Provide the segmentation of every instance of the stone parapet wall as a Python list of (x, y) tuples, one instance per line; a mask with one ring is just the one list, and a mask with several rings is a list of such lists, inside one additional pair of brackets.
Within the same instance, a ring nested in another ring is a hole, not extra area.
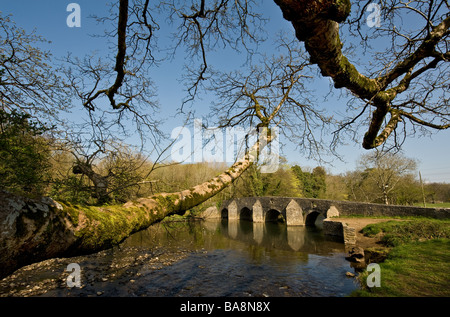
[(347, 225), (345, 222), (343, 225), (343, 235), (344, 243), (347, 244), (355, 244), (356, 242), (356, 229)]
[(355, 244), (356, 242), (356, 229), (347, 225), (346, 223), (341, 222), (326, 218), (323, 222), (323, 230), (324, 234), (341, 238), (344, 243), (347, 244)]
[(358, 215), (375, 217), (380, 216), (396, 217), (397, 216), (419, 216), (440, 219), (450, 218), (450, 208), (429, 208), (412, 206), (396, 205), (388, 205), (356, 202), (340, 201), (333, 201), (333, 204), (339, 211), (340, 216), (349, 216)]
[(428, 208), (411, 206), (391, 205), (378, 204), (358, 202), (342, 201), (293, 197), (248, 197), (229, 200), (224, 201), (219, 209), (220, 211), (227, 208), (233, 201), (236, 202), (236, 208), (238, 212), (244, 206), (251, 208), (256, 201), (260, 201), (262, 207), (274, 209), (282, 213), (285, 212), (287, 206), (293, 200), (304, 211), (316, 210), (321, 212), (330, 211), (337, 213), (341, 216), (352, 216), (357, 215), (374, 217), (381, 216), (395, 217), (398, 216), (419, 216), (440, 219), (450, 218), (450, 208)]

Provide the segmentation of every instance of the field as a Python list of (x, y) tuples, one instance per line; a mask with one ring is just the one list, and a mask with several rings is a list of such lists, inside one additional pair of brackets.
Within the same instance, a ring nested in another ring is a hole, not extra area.
[[(388, 255), (386, 260), (380, 264), (381, 276), (381, 287), (373, 287), (354, 292), (352, 296), (384, 296), (421, 297), (450, 296), (450, 259), (450, 220), (415, 219), (403, 221), (390, 221), (368, 225), (363, 229), (363, 233), (368, 236), (374, 236), (382, 234), (381, 243), (388, 249)], [(360, 275), (361, 284), (366, 285), (365, 281), (368, 276), (367, 271)]]
[[(446, 202), (444, 203), (428, 204), (426, 204), (426, 207), (433, 208), (450, 208), (450, 202)], [(416, 206), (423, 206), (423, 204), (416, 204)]]

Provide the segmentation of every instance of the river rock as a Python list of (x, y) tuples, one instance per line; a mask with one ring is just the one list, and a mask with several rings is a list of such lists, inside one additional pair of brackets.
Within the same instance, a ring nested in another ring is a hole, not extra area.
[(360, 247), (354, 246), (348, 252), (348, 257), (345, 259), (351, 262), (363, 263), (365, 261), (364, 256), (364, 249)]

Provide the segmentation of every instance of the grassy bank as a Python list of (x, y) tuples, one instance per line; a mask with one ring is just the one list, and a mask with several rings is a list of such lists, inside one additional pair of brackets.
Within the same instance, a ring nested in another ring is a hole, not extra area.
[[(387, 259), (380, 264), (381, 287), (367, 288), (353, 292), (352, 296), (401, 296), (405, 297), (418, 296), (450, 296), (450, 220), (418, 219), (406, 221), (390, 221), (366, 226), (363, 230), (365, 235), (372, 236), (383, 232), (382, 242), (389, 250)], [(362, 285), (366, 285), (366, 279), (369, 274), (365, 272), (359, 276)]]
[(363, 230), (364, 235), (369, 236), (374, 236), (382, 232), (383, 234), (381, 241), (385, 246), (390, 247), (398, 246), (412, 242), (418, 242), (436, 239), (445, 238), (450, 239), (450, 220), (441, 220), (425, 218), (415, 218), (407, 221), (390, 221), (368, 225)]
[[(434, 204), (430, 203), (426, 203), (426, 207), (429, 208), (450, 208), (450, 202), (444, 202), (442, 203), (436, 203)], [(413, 205), (420, 207), (423, 207), (423, 203), (417, 203)]]

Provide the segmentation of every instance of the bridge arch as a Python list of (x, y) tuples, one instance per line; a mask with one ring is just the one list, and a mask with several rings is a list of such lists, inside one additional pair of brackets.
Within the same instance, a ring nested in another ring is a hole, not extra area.
[(323, 223), (323, 221), (325, 218), (321, 212), (316, 210), (311, 210), (305, 217), (305, 225), (307, 226), (311, 226), (322, 227)]
[(269, 209), (265, 214), (265, 222), (286, 222), (285, 218), (282, 212), (279, 211), (275, 209)]
[(228, 218), (228, 210), (227, 208), (223, 208), (221, 211), (220, 215), (222, 219), (227, 218)]
[(240, 210), (239, 215), (239, 219), (242, 220), (247, 220), (251, 221), (253, 220), (252, 215), (253, 211), (249, 208), (248, 207), (244, 207)]

